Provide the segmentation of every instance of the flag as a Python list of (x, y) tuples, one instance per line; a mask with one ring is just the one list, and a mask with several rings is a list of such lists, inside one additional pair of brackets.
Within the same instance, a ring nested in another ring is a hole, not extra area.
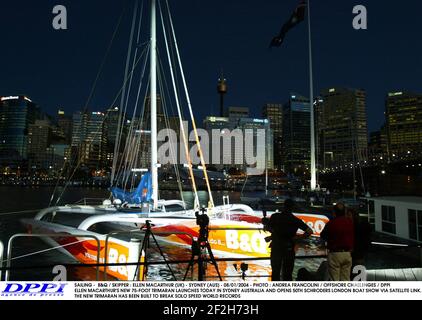
[(287, 33), (293, 28), (305, 19), (306, 6), (306, 2), (302, 1), (295, 10), (288, 21), (284, 24), (280, 31), (280, 32), (277, 36), (273, 38), (271, 42), (270, 47), (280, 47), (282, 44)]

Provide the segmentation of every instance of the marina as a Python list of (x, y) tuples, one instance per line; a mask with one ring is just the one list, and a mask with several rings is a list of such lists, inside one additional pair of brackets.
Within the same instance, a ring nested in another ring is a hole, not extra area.
[[(53, 267), (59, 264), (65, 264), (68, 271), (69, 280), (96, 280), (95, 268), (78, 266), (73, 259), (57, 250), (52, 250), (40, 240), (21, 239), (14, 244), (13, 259), (11, 267), (10, 279), (33, 280), (31, 281), (52, 280), (57, 274), (53, 274)], [(419, 268), (422, 263), (421, 249), (416, 246), (412, 249), (411, 244), (405, 241), (378, 234), (373, 237), (381, 243), (402, 243), (400, 247), (388, 247), (377, 245), (372, 246), (368, 255), (368, 281), (420, 280)], [(24, 212), (28, 205), (44, 206), (48, 200), (51, 189), (37, 188), (27, 188), (21, 197), (23, 205), (16, 208), (16, 199), (21, 193), (21, 186), (14, 189), (1, 190), (2, 194), (7, 195), (4, 208), (7, 212), (0, 213), (1, 223), (1, 240), (6, 247), (9, 239), (13, 234), (27, 232), (20, 220), (34, 216), (37, 212)], [(225, 280), (230, 281), (267, 281), (271, 272), (269, 261), (251, 261), (232, 257), (227, 261), (218, 261), (219, 269)], [(326, 252), (322, 243), (318, 241), (312, 243), (304, 243), (300, 245), (294, 273), (295, 277), (301, 268), (306, 268), (311, 271), (316, 271), (324, 259)], [(159, 244), (169, 261), (184, 261), (184, 263), (171, 264), (172, 270), (176, 276), (177, 280), (183, 280), (191, 257), (191, 248), (176, 246), (164, 241), (159, 240)], [(148, 251), (150, 262), (155, 262), (159, 264), (150, 266), (147, 279), (151, 281), (170, 281), (175, 279), (165, 265), (155, 245), (151, 245)], [(99, 198), (107, 192), (101, 189), (87, 189), (81, 190), (77, 188), (70, 192), (69, 202), (80, 200), (79, 195), (88, 195), (92, 198)], [(207, 280), (219, 280), (213, 266), (209, 265), (207, 271)], [(240, 267), (242, 262), (248, 264), (248, 270), (243, 273)], [(105, 277), (102, 271), (98, 278), (112, 280), (110, 276)], [(194, 272), (191, 279), (197, 279), (197, 266)], [(239, 193), (230, 193), (232, 198), (240, 197)], [(215, 193), (215, 199), (222, 195), (227, 193)], [(223, 257), (216, 255), (216, 259), (225, 259)], [(38, 251), (38, 254), (25, 256)], [(4, 215), (9, 212), (15, 212), (14, 214)], [(7, 265), (4, 258), (3, 266)], [(5, 270), (1, 273), (4, 277)]]
[[(319, 97), (315, 94), (311, 9), (310, 0), (300, 2), (278, 35), (271, 41), (270, 48), (281, 47), (289, 30), (302, 22), (307, 24), (307, 56), (309, 71), (309, 98), (291, 91), (285, 104), (266, 104), (259, 116), (243, 106), (227, 106), (228, 82), (222, 69), (218, 80), (219, 114), (210, 112), (200, 124), (196, 115), (208, 107), (194, 100), (191, 87), (198, 89), (189, 77), (193, 67), (186, 68), (185, 57), (189, 41), (180, 41), (176, 26), (183, 21), (167, 0), (135, 0), (123, 8), (84, 108), (69, 117), (61, 109), (54, 120), (26, 95), (0, 96), (0, 196), (0, 281), (104, 281), (104, 286), (92, 290), (81, 286), (76, 293), (96, 295), (101, 298), (116, 298), (117, 294), (105, 289), (108, 282), (146, 281), (209, 281), (200, 288), (212, 298), (237, 296), (239, 289), (225, 289), (219, 297), (212, 287), (212, 281), (254, 282), (248, 293), (266, 292), (264, 283), (279, 280), (281, 273), (283, 280), (308, 281), (421, 281), (422, 249), (422, 219), (420, 141), (413, 140), (417, 135), (400, 133), (404, 126), (396, 124), (406, 118), (412, 131), (419, 124), (416, 115), (407, 112), (422, 107), (422, 96), (402, 91), (387, 93), (384, 127), (369, 138), (366, 116), (366, 90), (336, 87), (322, 89)], [(90, 102), (96, 93), (98, 80), (106, 64), (118, 65), (106, 60), (121, 30), (129, 40), (118, 56), (125, 61), (119, 88), (102, 111), (90, 109)], [(178, 289), (176, 284), (173, 292), (161, 294), (163, 298), (173, 298)], [(338, 286), (336, 293), (350, 293), (352, 289)], [(402, 137), (412, 140), (406, 144), (398, 142)], [(158, 283), (153, 292), (162, 293)]]

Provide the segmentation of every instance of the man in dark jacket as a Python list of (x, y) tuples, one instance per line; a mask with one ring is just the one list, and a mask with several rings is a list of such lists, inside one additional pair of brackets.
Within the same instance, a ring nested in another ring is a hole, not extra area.
[(271, 240), (271, 257), (272, 277), (272, 281), (281, 281), (280, 273), (281, 271), (283, 281), (293, 281), (292, 276), (295, 260), (295, 240), (297, 237), (297, 232), (299, 229), (305, 232), (303, 239), (308, 237), (314, 232), (303, 221), (294, 216), (292, 212), (294, 207), (294, 203), (291, 199), (287, 199), (284, 204), (284, 209), (282, 213), (278, 212), (272, 215), (270, 219), (264, 218), (263, 223), (266, 230), (272, 233)]

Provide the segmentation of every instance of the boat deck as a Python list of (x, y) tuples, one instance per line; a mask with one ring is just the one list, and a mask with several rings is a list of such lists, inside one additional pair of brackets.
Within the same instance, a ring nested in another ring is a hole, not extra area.
[(396, 269), (374, 270), (368, 270), (368, 276), (367, 281), (384, 281), (388, 282), (393, 281), (391, 282), (404, 281), (422, 281), (422, 268), (415, 268), (411, 269)]

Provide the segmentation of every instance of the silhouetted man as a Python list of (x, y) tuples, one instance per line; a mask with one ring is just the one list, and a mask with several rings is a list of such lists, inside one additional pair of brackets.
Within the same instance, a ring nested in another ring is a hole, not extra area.
[(292, 275), (295, 262), (295, 240), (297, 237), (297, 232), (299, 229), (305, 232), (303, 239), (308, 237), (314, 232), (303, 221), (294, 216), (292, 212), (294, 207), (294, 203), (291, 199), (287, 199), (284, 204), (284, 208), (283, 212), (277, 212), (272, 215), (270, 219), (264, 218), (262, 221), (266, 230), (272, 233), (272, 236), (266, 240), (271, 241), (271, 257), (272, 277), (272, 281), (281, 281), (280, 272), (282, 275), (283, 281), (293, 281)]

